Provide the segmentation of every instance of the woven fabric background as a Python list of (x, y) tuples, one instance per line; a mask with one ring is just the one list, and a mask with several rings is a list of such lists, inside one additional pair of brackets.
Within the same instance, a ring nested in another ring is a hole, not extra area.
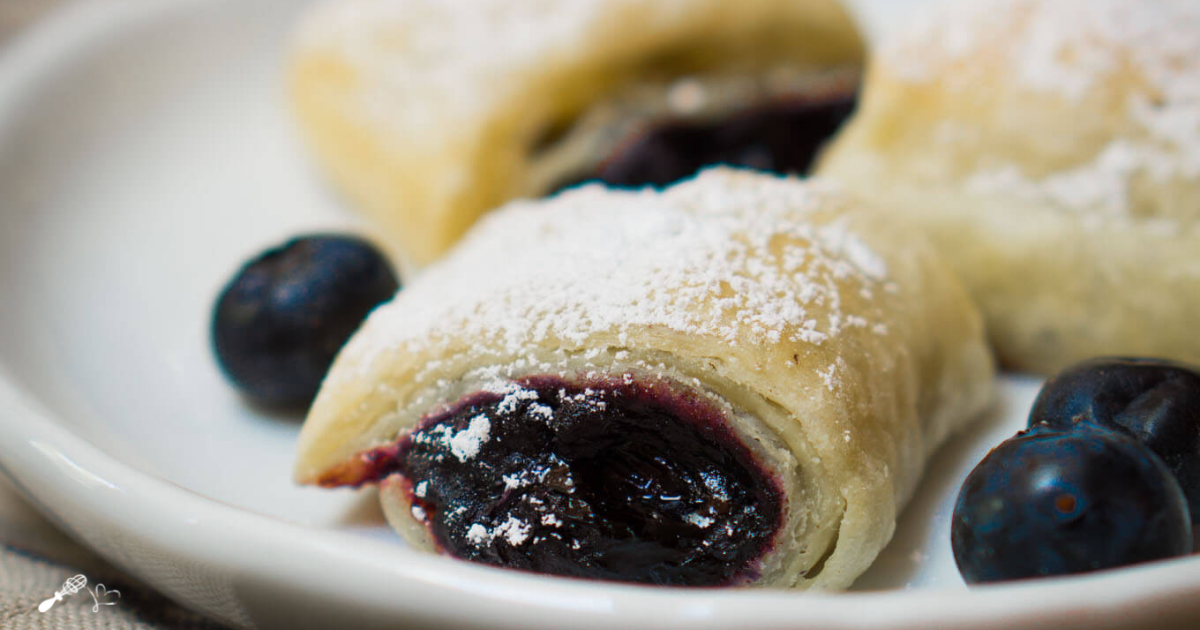
[[(0, 482), (0, 629), (13, 630), (226, 630), (222, 626), (176, 605), (157, 594), (150, 586), (143, 584), (115, 569), (59, 532), (28, 505), (5, 482)], [(111, 595), (103, 598), (112, 606), (99, 606), (93, 595), (83, 591), (65, 597), (44, 614), (37, 610), (39, 604), (59, 591), (68, 579), (79, 574), (86, 575), (89, 588), (103, 584), (105, 591), (119, 590), (121, 596)]]
[[(0, 478), (0, 630), (226, 630), (220, 626), (159, 596), (152, 588), (125, 575), (66, 537), (40, 516)], [(50, 11), (69, 0), (0, 0), (0, 56), (4, 52), (12, 38)], [(106, 591), (119, 590), (120, 597), (110, 594), (103, 599), (115, 605), (99, 606), (92, 594), (82, 591), (66, 596), (43, 614), (38, 611), (39, 604), (62, 589), (65, 581), (78, 574), (85, 574), (90, 588), (103, 583)]]

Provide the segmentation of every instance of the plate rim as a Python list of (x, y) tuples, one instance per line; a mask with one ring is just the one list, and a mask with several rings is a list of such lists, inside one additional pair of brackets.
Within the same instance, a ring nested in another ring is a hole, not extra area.
[[(231, 586), (232, 575), (299, 592), (332, 589), (310, 566), (314, 562), (338, 575), (335, 594), (349, 602), (395, 602), (394, 614), (422, 611), (429, 621), (491, 627), (562, 627), (564, 613), (575, 613), (571, 628), (609, 628), (618, 623), (640, 625), (652, 618), (657, 627), (830, 628), (942, 628), (1037, 627), (1140, 627), (1170, 617), (1200, 619), (1200, 560), (1193, 556), (1091, 575), (954, 590), (947, 588), (839, 593), (800, 593), (751, 589), (668, 589), (537, 576), (439, 558), (383, 541), (366, 540), (259, 514), (211, 499), (119, 461), (73, 432), (11, 375), (8, 359), (0, 356), (0, 470), (35, 507), (76, 540), (178, 602), (233, 626), (253, 627), (255, 623), (235, 594), (226, 601), (207, 601), (185, 588), (186, 582), (155, 585), (155, 574), (137, 563), (127, 546), (136, 540), (179, 563), (189, 563)], [(27, 87), (43, 81), (90, 44), (116, 35), (138, 21), (164, 19), (173, 12), (238, 0), (92, 0), (61, 7), (0, 49), (0, 128), (8, 127), (22, 110)], [(225, 531), (240, 527), (241, 540), (231, 544)], [(304, 549), (302, 557), (280, 558), (280, 551)], [(474, 607), (454, 605), (470, 597)]]

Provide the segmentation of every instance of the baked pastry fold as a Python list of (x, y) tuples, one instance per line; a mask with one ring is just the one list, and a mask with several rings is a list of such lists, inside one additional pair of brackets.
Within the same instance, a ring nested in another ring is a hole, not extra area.
[(306, 15), (291, 50), (288, 77), (290, 101), (303, 134), (324, 171), (353, 202), (376, 220), (418, 265), (427, 263), (443, 252), (484, 212), (516, 197), (537, 197), (593, 173), (601, 160), (637, 135), (641, 124), (665, 118), (681, 118), (697, 124), (777, 98), (832, 99), (841, 115), (848, 114), (864, 53), (855, 25), (833, 0), (338, 0), (321, 5)]
[(1200, 362), (1200, 337), (1192, 332), (1200, 299), (1200, 4), (1190, 0), (991, 0), (956, 4), (933, 13), (881, 44), (868, 72), (859, 109), (823, 158), (817, 170), (927, 230), (981, 307), (999, 362), (1013, 368), (1048, 373), (1097, 355), (1153, 356)]
[(872, 561), (893, 534), (898, 511), (914, 491), (927, 457), (949, 434), (979, 414), (990, 398), (993, 371), (979, 316), (957, 281), (918, 233), (880, 217), (825, 184), (716, 168), (664, 191), (615, 191), (591, 184), (540, 202), (517, 202), (485, 218), (453, 251), (370, 317), (336, 360), (301, 432), (295, 475), (300, 482), (331, 486), (379, 483), (387, 519), (415, 546), (494, 564), (559, 574), (671, 584), (746, 584), (835, 588), (848, 586)]

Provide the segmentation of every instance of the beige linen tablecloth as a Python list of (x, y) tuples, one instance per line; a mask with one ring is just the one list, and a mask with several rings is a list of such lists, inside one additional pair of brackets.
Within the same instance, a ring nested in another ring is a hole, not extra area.
[[(41, 517), (0, 478), (0, 630), (224, 630), (221, 626), (176, 605), (158, 595), (149, 587), (118, 571), (56, 530), (48, 521)], [(0, 0), (0, 56), (4, 53), (12, 37), (65, 0)], [(62, 589), (65, 581), (78, 574), (86, 575), (90, 588), (102, 583), (107, 591), (120, 590), (120, 597), (111, 594), (104, 598), (112, 606), (98, 606), (92, 594), (82, 591), (65, 597), (44, 613), (38, 611), (39, 604)]]
[[(174, 604), (158, 595), (149, 587), (116, 570), (60, 533), (48, 522), (35, 513), (6, 483), (0, 483), (0, 627), (5, 630), (224, 630), (221, 626)], [(86, 575), (89, 588), (103, 583), (106, 591), (119, 590), (121, 596), (111, 595), (103, 598), (112, 606), (98, 606), (92, 595), (82, 591), (65, 597), (43, 614), (38, 611), (39, 604), (61, 590), (65, 581), (78, 574)], [(0, 0), (1, 3), (26, 0)]]

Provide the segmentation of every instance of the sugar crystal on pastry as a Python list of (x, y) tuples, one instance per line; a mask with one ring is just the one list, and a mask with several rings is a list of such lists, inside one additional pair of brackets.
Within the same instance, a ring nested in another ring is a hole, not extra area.
[(884, 546), (932, 448), (976, 415), (989, 399), (992, 371), (978, 316), (962, 290), (919, 234), (881, 218), (827, 184), (717, 169), (662, 191), (617, 191), (589, 185), (540, 202), (517, 202), (488, 216), (443, 260), (432, 266), (391, 303), (377, 310), (341, 353), (302, 431), (296, 478), (328, 486), (377, 484), (388, 521), (416, 547), (500, 566), (571, 576), (679, 585), (847, 586)]

